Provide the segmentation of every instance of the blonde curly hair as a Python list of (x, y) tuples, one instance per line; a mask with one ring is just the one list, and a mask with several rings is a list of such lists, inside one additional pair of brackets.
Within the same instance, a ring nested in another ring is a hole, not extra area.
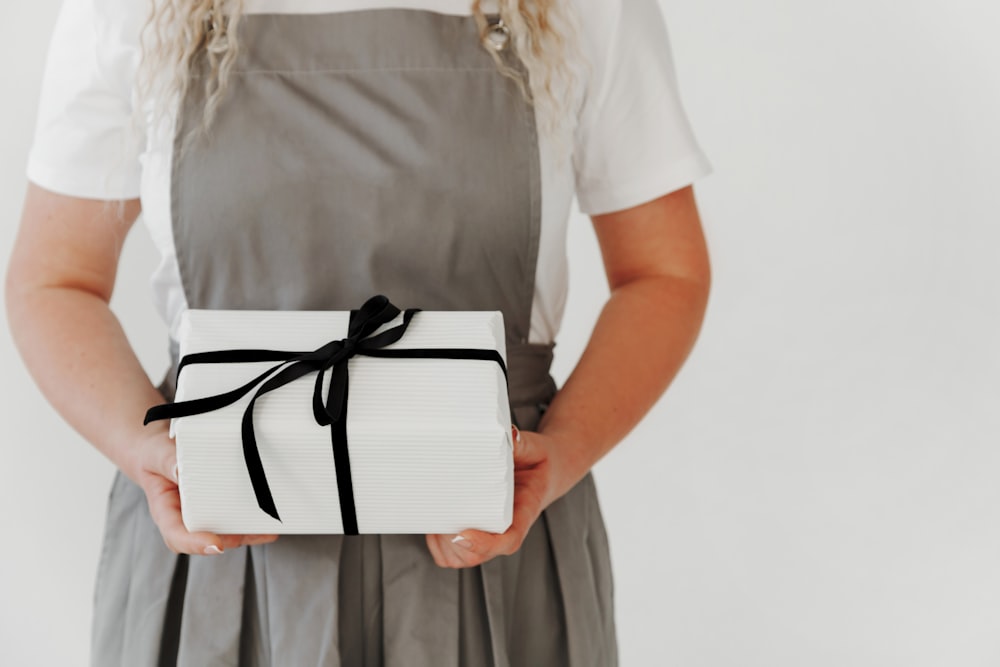
[[(202, 86), (204, 102), (202, 124), (191, 133), (204, 132), (210, 126), (229, 85), (230, 75), (240, 50), (239, 25), (244, 13), (244, 0), (155, 0), (142, 37), (143, 57), (139, 79), (139, 95), (160, 101), (181, 99), (195, 81)], [(505, 61), (504, 54), (511, 49), (499, 51), (483, 40), (483, 47), (490, 53), (500, 73), (515, 80), (525, 100), (536, 107), (541, 133), (551, 140), (558, 161), (567, 157), (575, 115), (580, 76), (590, 68), (579, 45), (579, 26), (568, 0), (496, 0), (499, 17), (508, 27), (513, 46), (528, 72), (528, 81)], [(490, 23), (482, 6), (484, 0), (469, 0), (471, 12), (482, 35)], [(209, 76), (196, 79), (191, 74), (198, 67), (206, 67)], [(158, 102), (155, 107), (161, 114), (167, 105)]]

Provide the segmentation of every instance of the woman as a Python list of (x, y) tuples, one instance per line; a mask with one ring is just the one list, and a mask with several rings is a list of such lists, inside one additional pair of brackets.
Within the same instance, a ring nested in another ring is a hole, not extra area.
[[(590, 468), (635, 425), (667, 387), (695, 342), (707, 301), (710, 267), (690, 183), (709, 171), (679, 102), (663, 20), (655, 0), (501, 0), (499, 8), (456, 0), (247, 0), (239, 2), (172, 0), (158, 6), (143, 33), (150, 6), (134, 0), (77, 0), (65, 3), (50, 50), (23, 218), (7, 278), (9, 320), (20, 351), (46, 397), (78, 431), (116, 464), (96, 589), (92, 657), (94, 665), (614, 665), (617, 661), (609, 551)], [(500, 536), (470, 530), (457, 535), (272, 536), (187, 533), (180, 519), (174, 449), (164, 422), (141, 426), (146, 409), (172, 398), (172, 367), (158, 387), (149, 382), (108, 306), (121, 244), (140, 211), (163, 258), (152, 279), (155, 300), (169, 327), (175, 365), (178, 316), (187, 308), (352, 309), (377, 292), (408, 308), (503, 310), (506, 325), (517, 473), (514, 525)], [(558, 392), (548, 370), (566, 295), (565, 227), (573, 193), (596, 229), (611, 293), (578, 365)], [(129, 140), (138, 124), (145, 140)]]

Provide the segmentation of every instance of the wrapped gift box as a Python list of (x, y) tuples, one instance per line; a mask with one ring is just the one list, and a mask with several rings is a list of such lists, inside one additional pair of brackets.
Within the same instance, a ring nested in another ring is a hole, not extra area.
[[(454, 533), (470, 528), (502, 533), (511, 524), (513, 493), (511, 420), (504, 366), (485, 359), (356, 357), (345, 360), (349, 377), (344, 422), (354, 505), (359, 533)], [(180, 496), (184, 523), (189, 530), (222, 533), (344, 533), (345, 529), (330, 431), (339, 425), (321, 425), (313, 414), (317, 372), (311, 372), (255, 399), (252, 420), (259, 459), (280, 520), (263, 511), (251, 482), (241, 427), (253, 390), (229, 406), (171, 419), (171, 432), (176, 439)], [(239, 311), (190, 309), (184, 313), (180, 329), (180, 357), (224, 350), (312, 351), (347, 335), (350, 313), (315, 311)], [(486, 350), (506, 360), (503, 314), (493, 311), (419, 311), (413, 317), (401, 338), (384, 350)], [(273, 361), (186, 363), (178, 377), (176, 402), (224, 394), (282, 363)], [(403, 323), (401, 314), (379, 328), (375, 335)], [(321, 397), (329, 396), (331, 371), (326, 371)]]

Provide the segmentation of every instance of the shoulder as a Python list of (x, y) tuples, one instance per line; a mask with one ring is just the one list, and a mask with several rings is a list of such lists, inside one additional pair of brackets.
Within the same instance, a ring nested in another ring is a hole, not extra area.
[(596, 57), (607, 52), (621, 15), (624, 0), (571, 0), (569, 5), (574, 14), (579, 31), (580, 44), (584, 54), (592, 60)]
[(138, 47), (140, 33), (152, 14), (154, 7), (154, 0), (69, 0), (91, 5), (96, 27), (100, 35), (119, 43), (126, 43)]
[[(630, 71), (629, 81), (636, 83), (645, 79), (644, 72), (632, 70), (650, 68), (646, 75), (656, 74), (655, 70), (674, 66), (664, 17), (659, 0), (569, 0), (577, 23), (580, 49), (589, 66), (589, 78), (593, 87), (606, 88), (618, 74)], [(598, 90), (590, 90), (591, 94), (598, 94)]]
[(135, 74), (140, 60), (140, 34), (153, 0), (63, 0), (49, 44), (39, 100), (34, 137), (28, 157), (27, 173), (29, 180), (49, 190), (79, 197), (101, 199), (131, 198), (137, 195), (139, 186), (137, 152), (140, 145), (133, 133), (132, 104)]
[(91, 62), (95, 66), (104, 66), (127, 50), (137, 56), (140, 48), (140, 34), (152, 11), (154, 0), (63, 0), (51, 38), (48, 57), (50, 61), (66, 59), (76, 62), (76, 67), (82, 67), (81, 60)]
[(70, 20), (76, 25), (93, 27), (120, 32), (138, 33), (151, 15), (155, 2), (163, 0), (62, 0), (59, 18), (60, 23)]
[(570, 0), (576, 11), (582, 49), (589, 65), (575, 138), (574, 163), (577, 196), (581, 211), (591, 215), (626, 209), (682, 187), (710, 171), (710, 166), (695, 137), (681, 99), (666, 23), (659, 0)]
[(606, 54), (617, 40), (629, 35), (630, 31), (640, 27), (642, 23), (650, 21), (662, 25), (663, 18), (659, 0), (569, 0), (579, 26), (584, 48), (591, 53)]

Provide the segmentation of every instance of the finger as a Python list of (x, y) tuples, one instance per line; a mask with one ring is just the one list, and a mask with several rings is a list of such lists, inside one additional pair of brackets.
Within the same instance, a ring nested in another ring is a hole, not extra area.
[(205, 531), (192, 533), (184, 526), (180, 510), (179, 495), (176, 486), (147, 497), (151, 516), (159, 529), (166, 545), (174, 552), (196, 555), (214, 555), (223, 553), (226, 548), (221, 537), (213, 533)]
[(219, 538), (221, 542), (221, 547), (224, 551), (237, 548), (244, 545), (245, 536), (240, 534), (219, 534)]
[(473, 543), (464, 537), (464, 533), (453, 536), (442, 536), (444, 538), (444, 548), (450, 552), (455, 560), (460, 563), (460, 567), (473, 567), (481, 564), (492, 558), (495, 554), (491, 553), (480, 544), (479, 549), (473, 548)]
[(547, 459), (547, 453), (542, 446), (538, 443), (534, 434), (522, 430), (514, 440), (513, 457), (515, 470), (525, 469), (534, 467), (546, 461)]
[(223, 551), (229, 550), (243, 546), (249, 546), (268, 543), (275, 541), (279, 535), (262, 535), (253, 534), (249, 535), (243, 534), (218, 534), (221, 541)]
[(451, 543), (449, 535), (438, 535), (437, 540), (442, 554), (448, 567), (455, 568), (463, 568), (471, 565), (467, 561), (467, 556), (476, 556), (467, 552), (461, 553), (465, 551)]
[(181, 517), (179, 513), (167, 513), (158, 524), (162, 535), (169, 548), (178, 553), (184, 553), (194, 555), (218, 555), (224, 553), (227, 548), (232, 548), (237, 545), (227, 545), (219, 535), (207, 531), (189, 532), (183, 524)]
[(500, 535), (473, 530), (466, 530), (447, 541), (447, 546), (466, 567), (479, 565), (488, 561), (498, 555), (502, 555)]
[(240, 535), (240, 546), (250, 546), (271, 543), (278, 539), (278, 535)]
[(147, 468), (174, 483), (178, 484), (178, 472), (176, 454), (176, 448), (173, 441), (166, 437), (159, 437), (151, 440), (150, 450), (147, 454)]
[(444, 556), (441, 550), (437, 535), (429, 534), (425, 536), (428, 548), (436, 565), (440, 567), (448, 567), (447, 561)]
[(463, 531), (451, 539), (451, 543), (465, 551), (487, 560), (498, 555), (511, 555), (519, 549), (531, 527), (537, 519), (539, 503), (536, 494), (526, 491), (520, 493), (516, 491), (512, 522), (506, 531), (500, 534), (471, 529)]
[(497, 534), (474, 530), (466, 530), (456, 536), (454, 546), (468, 552), (468, 558), (478, 558), (483, 561), (488, 560), (499, 555), (508, 555), (516, 551), (523, 539), (518, 527), (512, 525), (505, 533)]
[(463, 557), (466, 554), (460, 553), (461, 549), (457, 549), (450, 542), (450, 535), (443, 535), (439, 534), (433, 536), (435, 544), (445, 567), (454, 568), (462, 568), (470, 566)]

